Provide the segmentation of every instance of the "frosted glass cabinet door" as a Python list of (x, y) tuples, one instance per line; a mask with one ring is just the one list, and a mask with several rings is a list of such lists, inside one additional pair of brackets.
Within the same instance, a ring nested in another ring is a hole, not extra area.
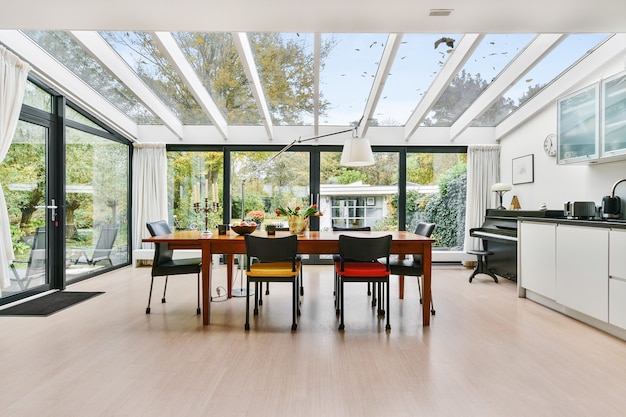
[(599, 130), (599, 84), (597, 83), (559, 99), (557, 103), (558, 110), (557, 125), (557, 156), (559, 164), (582, 162), (587, 162), (598, 158)]
[(602, 82), (602, 152), (602, 156), (610, 156), (626, 154), (626, 72), (622, 72)]

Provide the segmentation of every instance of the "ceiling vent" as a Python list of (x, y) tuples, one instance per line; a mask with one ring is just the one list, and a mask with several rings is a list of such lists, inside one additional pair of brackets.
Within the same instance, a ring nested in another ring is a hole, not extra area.
[(430, 9), (429, 17), (430, 16), (448, 16), (452, 13), (453, 9)]

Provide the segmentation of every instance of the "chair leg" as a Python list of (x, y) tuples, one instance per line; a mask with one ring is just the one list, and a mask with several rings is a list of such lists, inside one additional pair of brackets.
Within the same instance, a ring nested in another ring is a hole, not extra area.
[(418, 276), (417, 279), (419, 295), (419, 300), (421, 305), (423, 301), (421, 286), (420, 281), (421, 283), (421, 277)]
[[(430, 303), (431, 311), (431, 315), (435, 315), (436, 313), (434, 306), (432, 295), (432, 290), (431, 292)], [(420, 285), (420, 281), (423, 280), (423, 276), (419, 276), (421, 277), (418, 277), (418, 285)], [(421, 290), (420, 293), (420, 304), (422, 303), (421, 294)]]
[(293, 331), (297, 330), (297, 326), (298, 294), (298, 281), (297, 277), (296, 277), (292, 279), (292, 323), (291, 330)]
[(168, 276), (165, 277), (165, 282), (163, 296), (161, 302), (164, 303), (166, 302), (166, 292), (168, 280)]
[(340, 323), (338, 329), (340, 331), (345, 329), (344, 322), (344, 283), (342, 278), (340, 277), (339, 289), (340, 297)]
[(269, 282), (266, 283), (266, 288), (265, 295), (269, 295), (270, 294), (269, 287)]
[(259, 281), (255, 281), (255, 305), (253, 313), (255, 316), (258, 315), (259, 311), (259, 287)]
[(151, 282), (149, 296), (148, 305), (146, 309), (146, 314), (150, 314), (151, 309), (150, 308), (152, 291), (153, 289), (154, 280), (154, 276), (151, 277)]
[[(390, 298), (389, 292), (390, 294), (389, 287), (389, 278), (387, 278), (386, 283), (387, 288), (386, 297), (386, 305), (389, 306)], [(386, 319), (387, 322), (385, 327), (388, 332), (391, 328), (390, 323), (390, 315), (385, 315), (387, 316)]]
[[(258, 295), (257, 297), (259, 301), (258, 302), (258, 306), (263, 305), (263, 299), (262, 295), (263, 287), (263, 282), (261, 282), (254, 285), (258, 289), (254, 291), (259, 294)], [(269, 287), (269, 282), (266, 283), (267, 287), (268, 289)], [(260, 290), (259, 288), (260, 286)]]
[(376, 284), (378, 291), (379, 296), (378, 309), (378, 315), (382, 317), (383, 316), (385, 315), (385, 291), (383, 283), (383, 282), (378, 281)]
[(249, 317), (250, 303), (249, 305), (250, 291), (250, 283), (249, 279), (246, 279), (246, 320), (245, 325), (244, 327), (246, 331), (250, 330)]
[(200, 303), (201, 303), (200, 299), (201, 281), (200, 277), (200, 273), (198, 273), (197, 280), (197, 311), (196, 311), (198, 315), (201, 314), (201, 310)]

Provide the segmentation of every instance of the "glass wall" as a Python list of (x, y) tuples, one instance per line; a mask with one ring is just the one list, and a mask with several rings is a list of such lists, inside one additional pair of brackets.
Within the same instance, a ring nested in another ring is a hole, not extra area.
[(223, 211), (223, 169), (224, 161), (223, 152), (208, 152), (172, 151), (167, 153), (168, 159), (168, 201), (170, 217), (169, 224), (174, 225), (175, 230), (204, 230), (208, 225), (208, 230), (212, 229), (218, 224), (222, 223)]
[(21, 291), (26, 291), (48, 283), (47, 271), (46, 238), (46, 150), (49, 128), (20, 120), (11, 145), (5, 158), (0, 165), (0, 176), (9, 216), (13, 248), (15, 257), (9, 271), (5, 271), (9, 277), (9, 286), (2, 288), (0, 294), (5, 297)]
[[(434, 248), (441, 250), (463, 250), (465, 220), (466, 176), (466, 153), (429, 153), (408, 153), (406, 163), (406, 230), (413, 231), (419, 221), (435, 223), (436, 227), (432, 236), (435, 240)], [(397, 198), (392, 204), (397, 207)]]
[(398, 230), (398, 222), (397, 209), (392, 203), (395, 195), (397, 200), (399, 173), (399, 154), (395, 152), (374, 152), (375, 165), (364, 167), (344, 167), (339, 165), (341, 152), (323, 152), (321, 156), (320, 171), (320, 209), (327, 214), (320, 219), (320, 230), (330, 230), (334, 227), (352, 228), (357, 227), (369, 227), (373, 230)]
[(128, 210), (129, 180), (129, 149), (127, 145), (109, 140), (92, 133), (70, 127), (66, 128), (66, 161), (65, 168), (66, 186), (65, 190), (66, 198), (66, 275), (68, 280), (80, 276), (93, 273), (101, 269), (129, 262), (128, 237), (129, 233)]
[(276, 152), (242, 151), (233, 151), (231, 155), (231, 218), (233, 223), (243, 220), (253, 220), (267, 224), (271, 223), (286, 227), (287, 218), (276, 216), (276, 207), (288, 207), (305, 206), (311, 203), (313, 197), (310, 191), (310, 157), (309, 152), (286, 152), (275, 158)]

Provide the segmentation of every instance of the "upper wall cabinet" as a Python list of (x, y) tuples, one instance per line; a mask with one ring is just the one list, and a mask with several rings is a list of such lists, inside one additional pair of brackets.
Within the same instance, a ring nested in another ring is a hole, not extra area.
[(587, 162), (598, 158), (599, 140), (599, 119), (598, 115), (599, 101), (599, 85), (595, 84), (557, 100), (557, 106), (558, 119), (557, 123), (558, 159), (559, 163)]
[(626, 71), (561, 98), (557, 102), (557, 122), (558, 164), (608, 162), (619, 159), (626, 159)]
[(601, 90), (602, 104), (601, 108), (602, 112), (601, 118), (602, 122), (601, 126), (602, 132), (602, 146), (601, 157), (607, 156), (607, 157), (626, 154), (626, 71), (603, 81)]

